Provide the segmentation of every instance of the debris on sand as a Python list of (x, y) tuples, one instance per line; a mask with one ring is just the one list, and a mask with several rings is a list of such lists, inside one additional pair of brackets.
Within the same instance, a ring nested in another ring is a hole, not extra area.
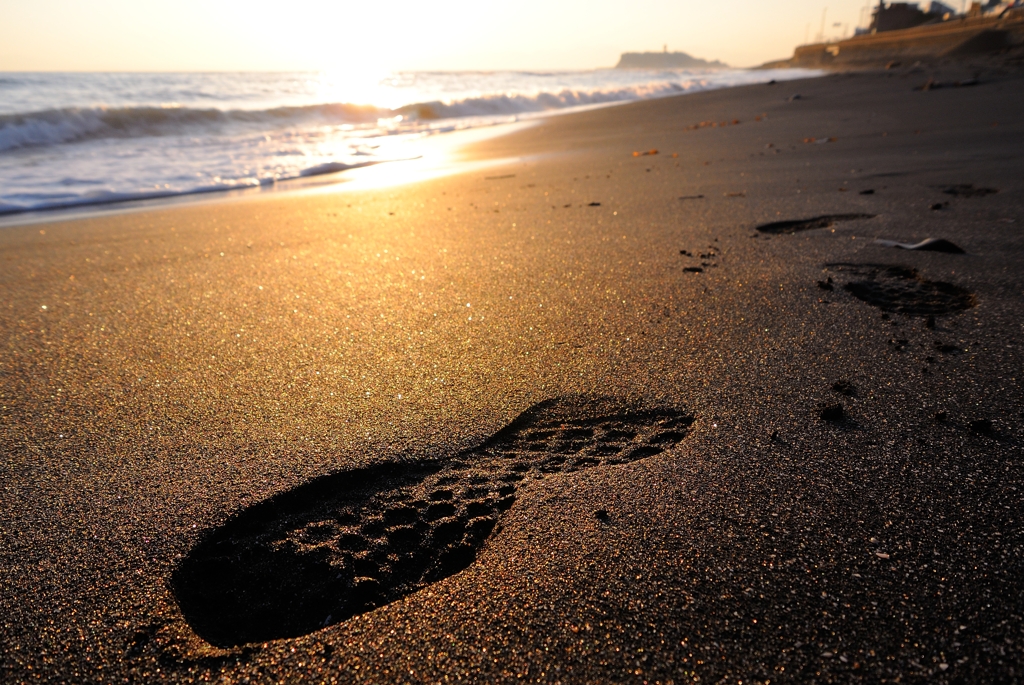
[(843, 422), (845, 415), (843, 406), (840, 402), (835, 404), (827, 405), (821, 409), (819, 415), (822, 420), (833, 423)]
[(988, 419), (978, 419), (970, 422), (970, 429), (977, 434), (990, 435), (994, 433), (994, 426), (992, 420)]
[(849, 380), (839, 380), (831, 385), (832, 390), (840, 394), (851, 397), (857, 397), (857, 391), (854, 385)]
[(968, 87), (978, 85), (979, 81), (973, 78), (948, 83), (938, 81), (930, 78), (922, 85), (914, 87), (914, 91), (928, 91), (943, 88), (949, 88)]

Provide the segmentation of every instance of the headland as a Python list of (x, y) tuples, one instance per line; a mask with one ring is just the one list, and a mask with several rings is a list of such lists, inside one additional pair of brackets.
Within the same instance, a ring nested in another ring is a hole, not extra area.
[(667, 48), (662, 52), (623, 53), (615, 69), (669, 69), (692, 68), (728, 68), (726, 64), (717, 60), (711, 61), (694, 57), (684, 52), (668, 52)]

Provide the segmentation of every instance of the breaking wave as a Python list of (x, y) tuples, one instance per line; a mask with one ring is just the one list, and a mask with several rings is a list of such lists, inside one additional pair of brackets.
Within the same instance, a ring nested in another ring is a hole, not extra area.
[(476, 97), (450, 102), (436, 101), (413, 104), (393, 109), (347, 103), (336, 103), (255, 110), (228, 110), (179, 107), (67, 108), (25, 113), (0, 115), (0, 151), (67, 144), (103, 138), (126, 138), (174, 135), (199, 135), (237, 129), (277, 129), (298, 126), (376, 125), (379, 120), (402, 117), (405, 122), (432, 121), (441, 119), (533, 113), (679, 94), (706, 85), (700, 81), (683, 83), (672, 82), (592, 91), (570, 90), (529, 94), (499, 94)]
[(284, 127), (294, 125), (362, 123), (376, 122), (379, 117), (386, 116), (388, 111), (374, 107), (341, 103), (296, 107), (282, 107), (264, 110), (239, 110), (199, 109), (182, 107), (66, 108), (19, 114), (0, 115), (0, 151), (29, 147), (49, 146), (102, 138), (127, 138), (151, 136), (194, 134), (234, 125), (248, 126), (253, 128)]
[(530, 95), (520, 94), (509, 95), (501, 94), (466, 99), (450, 103), (437, 101), (411, 105), (397, 109), (396, 114), (411, 115), (420, 119), (441, 119), (480, 116), (510, 115), (540, 112), (591, 105), (630, 101), (679, 94), (696, 87), (705, 86), (703, 82), (676, 83), (668, 82), (594, 91), (564, 90), (557, 92), (544, 92)]

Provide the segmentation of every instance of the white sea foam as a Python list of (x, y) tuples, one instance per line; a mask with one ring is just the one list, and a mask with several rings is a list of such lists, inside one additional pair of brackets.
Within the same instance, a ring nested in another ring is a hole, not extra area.
[(379, 118), (389, 116), (389, 111), (370, 106), (342, 104), (327, 104), (301, 107), (284, 107), (267, 110), (240, 110), (196, 109), (180, 107), (72, 108), (0, 116), (0, 151), (18, 148), (57, 145), (99, 138), (123, 138), (214, 133), (305, 125), (323, 125), (376, 122)]
[(588, 72), (402, 73), (388, 75), (359, 94), (378, 104), (358, 104), (339, 99), (347, 93), (345, 86), (318, 74), (0, 74), (0, 214), (256, 186), (299, 177), (331, 173), (409, 155), (401, 150), (406, 139), (578, 109), (742, 84), (814, 75), (805, 70), (747, 71), (740, 70), (678, 71), (597, 70)]

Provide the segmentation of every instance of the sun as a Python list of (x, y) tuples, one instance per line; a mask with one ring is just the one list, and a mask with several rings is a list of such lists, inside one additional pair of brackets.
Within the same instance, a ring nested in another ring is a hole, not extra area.
[(385, 109), (392, 109), (405, 104), (399, 94), (387, 86), (390, 73), (385, 69), (347, 68), (334, 68), (321, 71), (315, 76), (310, 76), (318, 81), (314, 86), (315, 97), (320, 103), (329, 104), (340, 103), (356, 105), (371, 105)]

